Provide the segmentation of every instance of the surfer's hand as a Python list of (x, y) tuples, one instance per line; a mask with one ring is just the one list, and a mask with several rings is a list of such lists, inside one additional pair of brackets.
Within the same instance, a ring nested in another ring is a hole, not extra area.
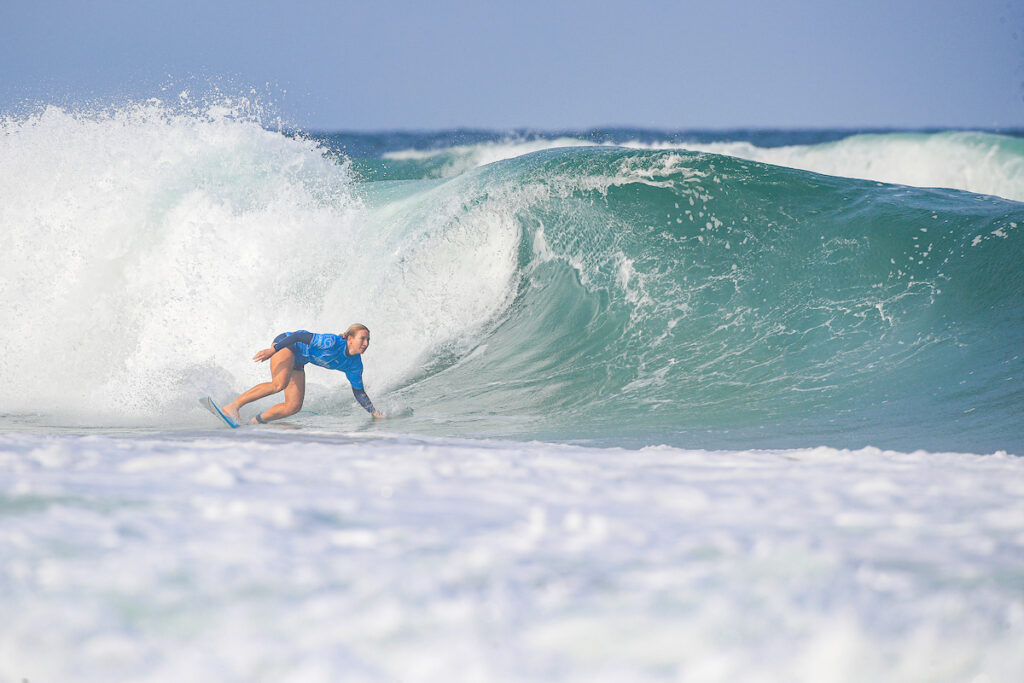
[(263, 362), (265, 361), (274, 355), (275, 351), (273, 348), (268, 348), (259, 351), (254, 355), (253, 360), (259, 362)]
[(378, 412), (375, 412), (371, 414), (374, 418), (381, 419), (385, 418), (386, 417), (382, 414)]

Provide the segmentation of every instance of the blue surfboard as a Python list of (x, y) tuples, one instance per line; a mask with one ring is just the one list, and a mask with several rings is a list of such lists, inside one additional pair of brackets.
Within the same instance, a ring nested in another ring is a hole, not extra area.
[(239, 424), (223, 413), (214, 401), (208, 396), (206, 396), (199, 399), (199, 403), (210, 412), (215, 415), (227, 425), (232, 428), (238, 428)]

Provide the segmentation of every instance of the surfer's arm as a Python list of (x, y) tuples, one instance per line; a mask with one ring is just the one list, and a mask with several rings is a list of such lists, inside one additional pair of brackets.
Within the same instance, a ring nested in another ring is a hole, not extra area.
[(289, 348), (296, 343), (303, 343), (307, 344), (311, 343), (314, 335), (310, 332), (302, 330), (293, 333), (285, 337), (279, 341), (275, 341), (269, 348), (258, 351), (253, 357), (256, 361), (261, 362), (265, 361), (272, 357), (275, 353), (285, 348)]
[(278, 342), (274, 343), (272, 346), (275, 351), (277, 351), (290, 346), (297, 342), (306, 344), (310, 344), (313, 339), (313, 333), (301, 330), (293, 333)]
[(382, 415), (376, 410), (366, 392), (362, 389), (353, 387), (352, 390), (357, 402), (369, 413), (375, 417), (382, 417)]

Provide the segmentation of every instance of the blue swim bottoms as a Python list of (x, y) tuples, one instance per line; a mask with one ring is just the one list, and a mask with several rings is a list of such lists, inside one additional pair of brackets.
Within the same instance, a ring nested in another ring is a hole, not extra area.
[[(300, 360), (299, 355), (295, 353), (294, 349), (292, 349), (294, 356), (294, 362), (293, 369), (297, 371), (304, 371), (304, 366), (307, 362)], [(288, 336), (284, 333), (283, 333), (277, 336), (273, 341), (273, 344), (277, 344)]]

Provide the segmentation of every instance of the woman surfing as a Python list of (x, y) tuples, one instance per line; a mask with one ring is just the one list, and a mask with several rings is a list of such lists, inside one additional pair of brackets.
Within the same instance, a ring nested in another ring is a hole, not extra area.
[(270, 347), (257, 352), (252, 358), (259, 363), (270, 359), (271, 381), (255, 385), (220, 410), (237, 425), (240, 421), (239, 410), (246, 404), (284, 390), (284, 400), (252, 418), (251, 424), (262, 424), (298, 413), (303, 404), (305, 389), (305, 364), (311, 364), (345, 373), (357, 402), (375, 418), (384, 417), (374, 407), (363, 388), (361, 354), (365, 352), (370, 340), (370, 332), (364, 324), (352, 324), (342, 335), (328, 334), (316, 334), (303, 330), (277, 335)]

